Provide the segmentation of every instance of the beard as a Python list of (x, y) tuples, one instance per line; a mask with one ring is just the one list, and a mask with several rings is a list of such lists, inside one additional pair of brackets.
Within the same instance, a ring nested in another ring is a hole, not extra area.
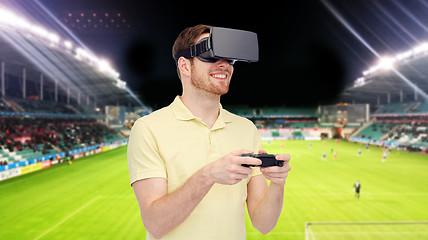
[(191, 75), (191, 81), (192, 85), (198, 89), (199, 89), (212, 94), (221, 96), (225, 94), (229, 91), (230, 79), (230, 72), (228, 78), (229, 79), (221, 80), (211, 78), (210, 74), (206, 74), (206, 75), (198, 73), (199, 72), (192, 72)]

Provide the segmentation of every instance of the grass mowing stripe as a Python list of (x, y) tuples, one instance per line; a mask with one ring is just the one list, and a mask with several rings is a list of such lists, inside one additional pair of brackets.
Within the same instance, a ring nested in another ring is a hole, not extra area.
[[(88, 232), (89, 226), (88, 216), (94, 215), (98, 212), (91, 211), (93, 204), (73, 216), (46, 235), (41, 239), (92, 239), (99, 232), (108, 232), (106, 239), (119, 239), (126, 235), (135, 236), (135, 235), (144, 236), (145, 233), (141, 223), (138, 206), (129, 183), (126, 156), (126, 147), (122, 147), (85, 158), (73, 161), (73, 165), (61, 164), (47, 169), (12, 179), (0, 182), (1, 192), (0, 202), (1, 206), (9, 206), (0, 210), (2, 217), (0, 221), (0, 237), (6, 239), (33, 239), (39, 236), (48, 229), (64, 220), (64, 216), (68, 216), (87, 203), (98, 196), (114, 196), (107, 201), (102, 201), (98, 211), (104, 213), (103, 217), (107, 217), (121, 221), (128, 221), (127, 231), (132, 228), (131, 234), (120, 230), (116, 232), (109, 231), (118, 224), (110, 222), (104, 225), (102, 219), (91, 219), (92, 222), (101, 223), (89, 231), (95, 234), (84, 236), (84, 232)], [(122, 218), (125, 211), (126, 218)], [(126, 196), (130, 198), (121, 198)], [(100, 203), (99, 199), (96, 204)]]
[(40, 239), (66, 221), (81, 211), (87, 207), (92, 204), (100, 198), (101, 197), (95, 197), (95, 198), (88, 202), (86, 204), (79, 208), (74, 211), (70, 214), (64, 218), (59, 222), (50, 228), (48, 229), (40, 235), (35, 238), (34, 240), (38, 240)]

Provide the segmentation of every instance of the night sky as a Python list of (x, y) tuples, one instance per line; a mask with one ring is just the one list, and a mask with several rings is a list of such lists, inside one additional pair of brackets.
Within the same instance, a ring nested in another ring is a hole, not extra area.
[[(337, 103), (339, 94), (372, 65), (376, 63), (376, 54), (385, 55), (405, 51), (428, 39), (428, 16), (428, 2), (423, 0), (390, 0), (368, 1), (341, 0), (325, 1), (311, 0), (274, 2), (262, 1), (247, 1), (230, 4), (231, 1), (139, 1), (123, 0), (119, 1), (97, 0), (38, 0), (44, 6), (93, 52), (108, 59), (130, 88), (139, 95), (142, 101), (155, 109), (169, 104), (175, 96), (181, 94), (181, 86), (171, 54), (172, 45), (182, 29), (201, 23), (209, 25), (247, 30), (258, 33), (260, 57), (259, 63), (236, 63), (229, 93), (221, 98), (224, 106), (239, 105), (255, 107), (272, 106), (302, 107)], [(348, 24), (348, 29), (344, 25), (344, 19)], [(106, 13), (102, 21), (98, 20)], [(342, 23), (337, 17), (342, 16)], [(353, 35), (349, 29), (355, 30)], [(336, 18), (332, 12), (336, 11)]]

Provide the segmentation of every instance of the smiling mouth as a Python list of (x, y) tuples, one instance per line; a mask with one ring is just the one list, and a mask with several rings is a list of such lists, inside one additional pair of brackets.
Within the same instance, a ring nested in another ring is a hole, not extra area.
[(227, 78), (227, 75), (225, 74), (211, 74), (210, 76), (214, 78), (223, 80)]

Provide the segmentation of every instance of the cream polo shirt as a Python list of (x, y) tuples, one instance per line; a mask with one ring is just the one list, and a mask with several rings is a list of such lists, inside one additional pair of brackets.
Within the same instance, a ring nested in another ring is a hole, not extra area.
[[(138, 180), (156, 177), (166, 178), (167, 182), (168, 193), (173, 192), (182, 185), (201, 168), (233, 151), (244, 149), (256, 152), (261, 148), (261, 137), (253, 123), (249, 120), (230, 113), (220, 106), (220, 113), (217, 120), (211, 129), (200, 119), (196, 117), (191, 113), (177, 96), (172, 104), (137, 120), (132, 129), (128, 144), (128, 161), (131, 184)], [(227, 185), (215, 184), (190, 215), (184, 222), (163, 237), (162, 239), (234, 239), (245, 239), (245, 204), (247, 196), (247, 185), (251, 177), (260, 174), (259, 168), (253, 168), (252, 176), (235, 185)], [(149, 233), (146, 239), (155, 239)]]

